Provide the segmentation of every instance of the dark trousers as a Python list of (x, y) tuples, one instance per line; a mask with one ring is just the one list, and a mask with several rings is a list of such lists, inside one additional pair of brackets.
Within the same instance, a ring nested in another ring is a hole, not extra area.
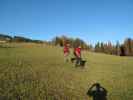
[(76, 57), (76, 62), (75, 66), (77, 66), (81, 64), (81, 58), (80, 57)]

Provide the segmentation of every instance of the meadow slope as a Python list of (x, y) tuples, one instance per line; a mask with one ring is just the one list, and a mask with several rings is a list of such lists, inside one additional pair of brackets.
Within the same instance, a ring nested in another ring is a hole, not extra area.
[(86, 94), (88, 89), (93, 83), (98, 82), (104, 87), (108, 90), (108, 100), (133, 100), (133, 57), (123, 57), (101, 54), (99, 53), (83, 52), (83, 58), (87, 60), (85, 68), (75, 68), (71, 62), (68, 63), (64, 62), (64, 60), (62, 52), (62, 48), (58, 47), (47, 46), (42, 44), (8, 44), (9, 47), (0, 47), (0, 100), (92, 100)]

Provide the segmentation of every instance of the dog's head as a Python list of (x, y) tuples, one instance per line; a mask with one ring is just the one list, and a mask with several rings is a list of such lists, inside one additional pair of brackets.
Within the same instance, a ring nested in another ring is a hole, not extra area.
[(81, 66), (85, 66), (86, 61), (84, 60), (82, 61), (81, 62)]

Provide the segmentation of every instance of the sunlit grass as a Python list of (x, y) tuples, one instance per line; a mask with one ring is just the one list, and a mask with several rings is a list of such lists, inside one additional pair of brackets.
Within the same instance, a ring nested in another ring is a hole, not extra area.
[(24, 100), (86, 100), (91, 100), (86, 94), (88, 89), (93, 83), (98, 82), (104, 87), (108, 90), (108, 100), (133, 100), (133, 86), (132, 88), (133, 80), (133, 58), (129, 57), (122, 57), (102, 54), (87, 52), (83, 52), (83, 58), (87, 60), (85, 68), (75, 68), (73, 64), (69, 62), (65, 64), (62, 52), (62, 48), (57, 47), (47, 46), (43, 44), (38, 45), (36, 44), (24, 44), (11, 44), (5, 45), (11, 48), (0, 48), (0, 99), (7, 100), (19, 100), (17, 99)]

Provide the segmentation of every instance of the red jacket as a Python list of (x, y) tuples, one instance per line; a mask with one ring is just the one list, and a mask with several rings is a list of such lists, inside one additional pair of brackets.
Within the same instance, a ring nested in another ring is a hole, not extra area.
[(69, 53), (69, 47), (65, 46), (64, 49), (64, 53)]
[(79, 48), (76, 48), (74, 52), (76, 53), (74, 54), (78, 57), (81, 57), (81, 48), (77, 47)]

